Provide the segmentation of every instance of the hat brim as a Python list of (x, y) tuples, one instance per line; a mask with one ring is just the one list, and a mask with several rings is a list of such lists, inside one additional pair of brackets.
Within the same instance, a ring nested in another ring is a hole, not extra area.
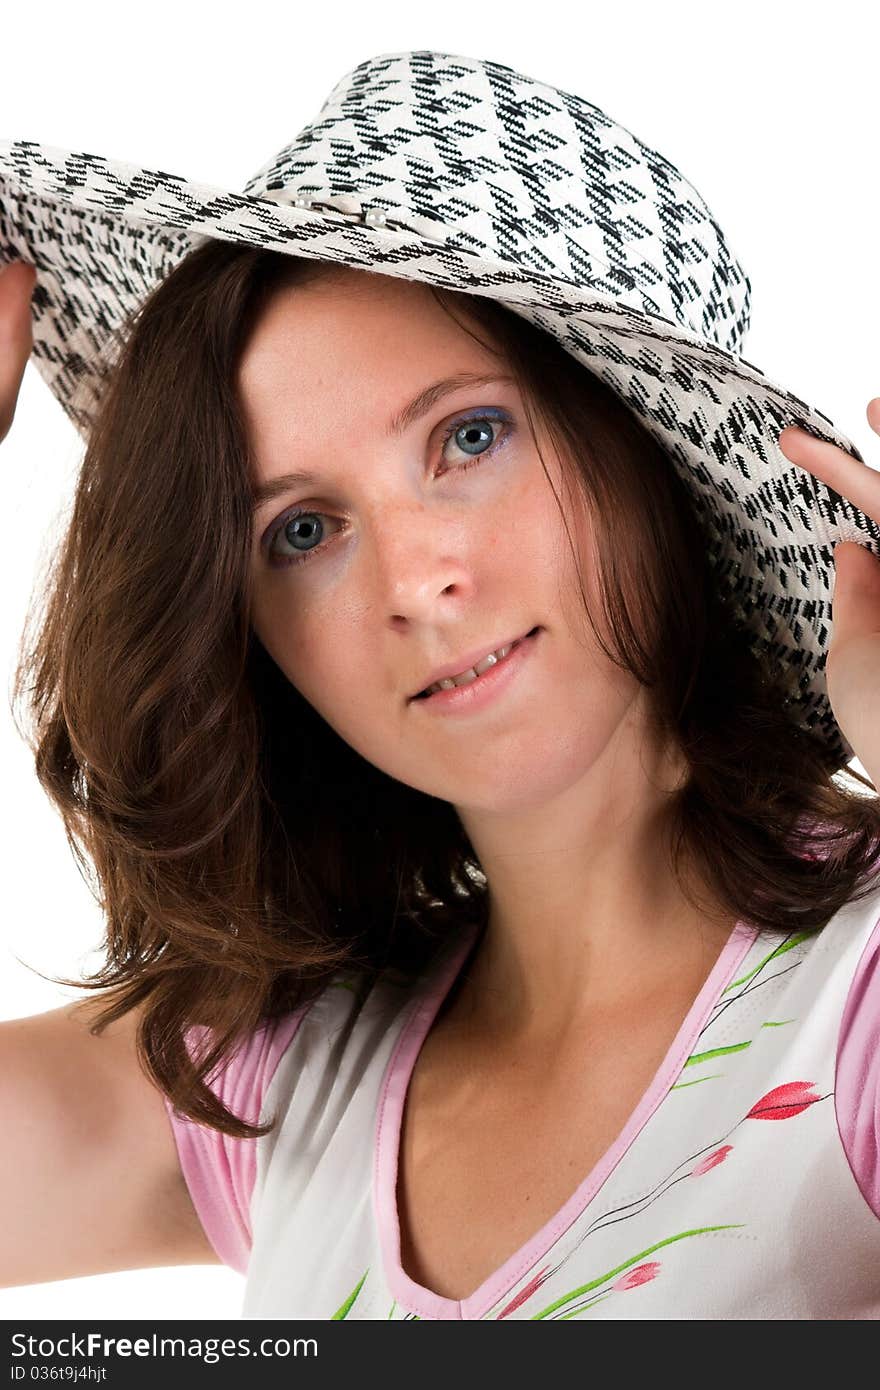
[(841, 766), (854, 756), (829, 708), (824, 670), (830, 636), (834, 546), (841, 540), (859, 541), (880, 556), (880, 528), (851, 503), (785, 458), (777, 442), (780, 431), (796, 424), (863, 460), (857, 448), (829, 418), (747, 361), (670, 320), (512, 262), (487, 261), (457, 245), (213, 187), (123, 162), (26, 141), (0, 142), (0, 265), (18, 258), (33, 264), (38, 274), (32, 299), (34, 363), (78, 431), (87, 440), (106, 376), (113, 366), (121, 330), (148, 295), (190, 250), (210, 237), (417, 281), (495, 299), (551, 335), (620, 397), (673, 458), (697, 502), (719, 588), (754, 636), (755, 654), (798, 675), (793, 698), (803, 725), (827, 744)]

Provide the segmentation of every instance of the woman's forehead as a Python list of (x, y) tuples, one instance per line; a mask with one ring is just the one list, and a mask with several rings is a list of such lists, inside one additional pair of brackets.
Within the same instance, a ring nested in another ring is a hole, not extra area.
[(269, 433), (285, 414), (311, 427), (310, 413), (332, 406), (336, 414), (383, 429), (391, 419), (402, 420), (413, 398), (437, 383), (459, 377), (466, 386), (469, 378), (511, 376), (502, 355), (480, 341), (441, 307), (424, 286), (409, 282), (389, 283), (389, 277), (373, 277), (382, 283), (365, 289), (363, 276), (352, 294), (347, 276), (301, 288), (295, 286), (278, 294), (267, 307), (242, 356), (239, 371), (239, 387), (251, 424)]
[(304, 284), (286, 284), (270, 296), (251, 335), (244, 354), (246, 362), (267, 351), (283, 351), (295, 345), (301, 350), (339, 352), (341, 366), (354, 346), (353, 336), (369, 345), (370, 357), (379, 363), (399, 357), (412, 349), (414, 338), (422, 349), (430, 342), (440, 354), (448, 341), (469, 345), (475, 353), (489, 351), (489, 343), (482, 347), (459, 317), (468, 312), (465, 304), (458, 306), (454, 317), (424, 283), (335, 267)]

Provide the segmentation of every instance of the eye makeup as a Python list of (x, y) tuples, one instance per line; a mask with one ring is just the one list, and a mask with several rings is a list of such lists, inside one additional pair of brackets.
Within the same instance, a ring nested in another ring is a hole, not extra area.
[[(441, 454), (457, 430), (470, 424), (486, 424), (503, 427), (494, 431), (495, 437), (492, 442), (483, 452), (470, 457), (463, 462), (449, 465), (442, 470), (441, 476), (468, 471), (500, 451), (515, 431), (515, 425), (509, 412), (497, 407), (478, 407), (457, 416), (444, 427), (441, 443)], [(275, 568), (301, 564), (326, 547), (319, 542), (308, 550), (290, 556), (278, 556), (273, 549), (275, 540), (291, 523), (299, 518), (338, 520), (326, 513), (295, 505), (270, 523), (260, 543), (271, 567)]]

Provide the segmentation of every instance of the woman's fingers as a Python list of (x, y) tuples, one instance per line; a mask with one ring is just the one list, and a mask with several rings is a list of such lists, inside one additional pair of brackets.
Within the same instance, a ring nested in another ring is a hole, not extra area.
[(32, 327), (31, 296), (36, 279), (36, 268), (25, 261), (16, 261), (0, 268), (0, 442), (4, 439), (11, 426), (25, 368), (33, 346)]
[[(812, 474), (846, 498), (868, 517), (880, 525), (880, 471), (858, 460), (838, 446), (823, 440), (796, 426), (789, 426), (782, 430), (778, 438), (781, 452), (793, 463)], [(872, 430), (880, 434), (880, 398), (875, 398), (868, 404), (866, 415)]]

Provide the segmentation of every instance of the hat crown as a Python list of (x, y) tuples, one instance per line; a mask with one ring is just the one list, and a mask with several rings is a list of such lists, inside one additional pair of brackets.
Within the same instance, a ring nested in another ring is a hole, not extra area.
[(739, 355), (748, 326), (750, 284), (704, 200), (673, 164), (584, 98), (538, 81), (495, 61), (420, 50), (381, 55), (362, 62), (337, 82), (315, 119), (247, 181), (245, 194), (292, 206), (298, 197), (349, 218), (376, 208), (416, 232), (486, 261), (499, 261), (573, 285), (659, 317)]

